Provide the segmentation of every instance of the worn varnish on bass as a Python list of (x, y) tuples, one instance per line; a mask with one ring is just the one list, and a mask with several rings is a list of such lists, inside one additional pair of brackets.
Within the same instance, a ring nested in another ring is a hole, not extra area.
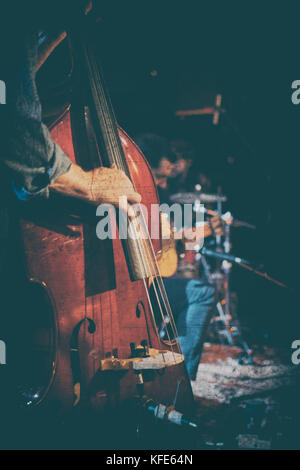
[[(32, 367), (20, 389), (24, 405), (28, 407), (46, 407), (54, 403), (61, 410), (68, 410), (86, 403), (100, 410), (121, 405), (134, 396), (139, 395), (169, 406), (175, 403), (177, 409), (185, 413), (191, 413), (193, 405), (192, 392), (179, 346), (174, 339), (176, 332), (166, 341), (161, 341), (160, 326), (166, 324), (167, 336), (175, 326), (156, 261), (161, 249), (161, 239), (137, 241), (116, 239), (99, 240), (96, 235), (96, 208), (65, 199), (54, 198), (47, 203), (22, 209), (20, 224), (25, 269), (30, 302), (31, 318), (27, 319), (27, 336)], [(51, 135), (69, 157), (87, 170), (103, 165), (115, 164), (129, 176), (137, 192), (142, 195), (142, 201), (151, 215), (151, 205), (159, 203), (156, 187), (148, 163), (139, 149), (123, 130), (117, 126), (111, 104), (95, 59), (93, 40), (74, 29), (71, 40), (74, 59), (73, 97), (69, 107), (51, 126)]]

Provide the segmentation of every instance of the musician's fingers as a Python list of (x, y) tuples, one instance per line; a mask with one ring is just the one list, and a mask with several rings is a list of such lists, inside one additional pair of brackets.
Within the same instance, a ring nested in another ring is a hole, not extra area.
[(218, 217), (218, 215), (215, 211), (208, 209), (206, 210), (207, 214), (211, 215), (213, 217)]
[(128, 204), (127, 211), (129, 219), (131, 220), (135, 219), (136, 215), (137, 216), (136, 212), (133, 207), (132, 205)]
[(120, 209), (126, 212), (128, 212), (128, 201), (127, 197), (126, 197), (122, 196), (124, 197), (119, 197), (119, 199), (117, 203), (116, 204), (119, 208)]
[(133, 204), (137, 204), (141, 202), (141, 198), (142, 199), (140, 194), (135, 192), (131, 192), (133, 193), (128, 194), (128, 201)]

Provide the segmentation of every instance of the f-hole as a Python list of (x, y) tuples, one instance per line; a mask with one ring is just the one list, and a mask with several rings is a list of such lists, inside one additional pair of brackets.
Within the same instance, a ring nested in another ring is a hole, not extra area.
[(142, 317), (140, 316), (144, 316), (146, 325), (148, 340), (149, 347), (152, 347), (152, 345), (150, 331), (147, 317), (145, 307), (142, 301), (139, 301), (136, 307), (136, 316), (138, 319)]

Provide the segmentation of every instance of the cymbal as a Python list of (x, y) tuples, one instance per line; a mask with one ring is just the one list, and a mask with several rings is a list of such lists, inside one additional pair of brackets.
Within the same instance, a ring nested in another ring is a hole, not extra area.
[(227, 197), (223, 195), (194, 192), (184, 192), (180, 193), (176, 193), (169, 197), (172, 202), (184, 204), (191, 204), (195, 202), (200, 200), (201, 203), (210, 203), (225, 202), (227, 201)]

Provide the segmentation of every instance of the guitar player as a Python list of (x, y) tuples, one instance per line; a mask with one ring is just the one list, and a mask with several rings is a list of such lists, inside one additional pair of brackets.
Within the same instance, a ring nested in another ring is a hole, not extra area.
[[(195, 380), (205, 338), (207, 330), (215, 305), (215, 290), (213, 286), (199, 279), (189, 279), (184, 277), (178, 273), (170, 277), (164, 277), (164, 282), (171, 307), (176, 323), (179, 335), (178, 339), (184, 356), (189, 376), (192, 382)], [(143, 152), (150, 163), (159, 194), (160, 199), (160, 203), (169, 203), (169, 197), (170, 193), (168, 181), (176, 165), (176, 156), (172, 153), (167, 139), (155, 134), (146, 133), (138, 136), (135, 140)], [(216, 216), (211, 219), (211, 227), (215, 236), (224, 234), (223, 226), (219, 216)], [(185, 168), (185, 165), (177, 165), (177, 167)], [(186, 238), (191, 241), (188, 235)], [(188, 230), (190, 235), (190, 229), (185, 229)]]

